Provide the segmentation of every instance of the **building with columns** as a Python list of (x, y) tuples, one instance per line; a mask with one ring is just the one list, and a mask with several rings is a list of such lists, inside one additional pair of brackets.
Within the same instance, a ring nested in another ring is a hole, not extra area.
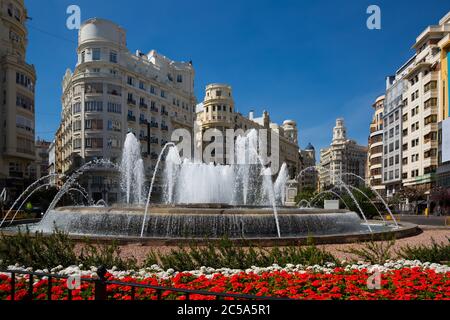
[[(264, 111), (261, 117), (255, 117), (254, 113), (252, 110), (247, 117), (236, 111), (231, 86), (224, 84), (211, 84), (206, 87), (204, 101), (197, 106), (197, 126), (199, 131), (196, 136), (196, 142), (200, 142), (198, 137), (202, 137), (204, 132), (209, 129), (215, 129), (221, 131), (224, 138), (227, 129), (241, 129), (245, 132), (251, 129), (267, 129), (268, 135), (273, 134), (277, 134), (279, 141), (279, 164), (286, 163), (288, 167), (290, 177), (295, 178), (299, 170), (299, 160), (298, 131), (296, 122), (292, 120), (287, 120), (281, 125), (271, 122), (268, 111)], [(223, 149), (223, 154), (226, 154), (226, 140), (222, 141)], [(230, 160), (225, 158), (218, 162), (224, 164), (230, 163)], [(221, 150), (215, 150), (216, 153)], [(268, 141), (271, 141), (269, 136)], [(209, 144), (206, 141), (205, 145)]]
[(346, 184), (357, 185), (365, 184), (354, 176), (343, 174), (346, 173), (351, 173), (359, 176), (364, 179), (365, 179), (367, 157), (367, 147), (359, 145), (353, 140), (347, 138), (347, 132), (343, 118), (337, 118), (335, 127), (333, 129), (333, 138), (330, 147), (326, 148), (320, 150), (320, 159), (319, 176), (320, 190), (324, 190), (332, 186), (338, 185), (341, 180)]
[[(56, 172), (66, 175), (89, 161), (102, 158), (111, 160), (116, 163), (120, 163), (123, 143), (128, 132), (134, 133), (141, 143), (141, 151), (148, 181), (153, 173), (157, 159), (162, 147), (170, 141), (172, 130), (179, 128), (186, 128), (192, 132), (195, 114), (194, 77), (195, 73), (191, 62), (180, 62), (174, 61), (153, 50), (146, 54), (138, 51), (134, 55), (126, 48), (126, 33), (124, 29), (109, 20), (94, 18), (83, 23), (79, 31), (77, 53), (77, 61), (74, 71), (67, 70), (62, 83), (63, 88), (61, 122), (57, 135), (62, 141), (56, 143)], [(98, 172), (91, 172), (83, 183), (95, 200), (102, 198), (109, 203), (119, 200), (120, 190), (116, 174), (102, 170)]]
[(14, 199), (31, 182), (36, 157), (35, 152), (35, 91), (36, 75), (34, 66), (26, 63), (27, 33), (26, 23), (27, 13), (23, 0), (0, 0), (0, 74), (1, 78), (0, 85), (0, 192), (6, 188), (9, 200)]

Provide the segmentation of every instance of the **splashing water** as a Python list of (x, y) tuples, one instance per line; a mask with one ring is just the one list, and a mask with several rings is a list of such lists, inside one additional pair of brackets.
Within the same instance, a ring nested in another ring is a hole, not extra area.
[(120, 167), (121, 179), (121, 186), (122, 190), (125, 194), (127, 204), (134, 203), (142, 204), (142, 193), (145, 180), (144, 168), (143, 161), (141, 156), (140, 143), (133, 133), (126, 134)]

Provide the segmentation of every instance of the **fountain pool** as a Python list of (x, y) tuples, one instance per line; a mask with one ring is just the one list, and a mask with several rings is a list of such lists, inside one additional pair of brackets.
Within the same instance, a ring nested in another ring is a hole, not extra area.
[[(246, 136), (236, 139), (236, 163), (229, 165), (197, 163), (187, 159), (180, 159), (177, 148), (171, 143), (165, 145), (160, 155), (149, 188), (145, 188), (144, 170), (137, 140), (132, 133), (127, 135), (121, 165), (115, 165), (106, 160), (87, 164), (74, 173), (66, 182), (39, 223), (3, 228), (2, 232), (13, 233), (28, 227), (31, 232), (51, 233), (57, 230), (64, 231), (76, 238), (90, 238), (145, 242), (154, 241), (179, 244), (188, 240), (199, 241), (226, 238), (237, 240), (245, 239), (254, 242), (276, 244), (296, 243), (311, 238), (317, 243), (354, 241), (363, 239), (380, 238), (393, 233), (399, 238), (416, 234), (420, 231), (417, 226), (405, 223), (395, 224), (380, 220), (374, 221), (367, 220), (362, 211), (358, 213), (346, 210), (328, 210), (313, 208), (283, 207), (288, 176), (287, 166), (283, 164), (275, 177), (262, 163), (256, 152), (258, 138), (254, 131)], [(60, 198), (77, 184), (77, 178), (93, 166), (106, 166), (120, 172), (124, 202), (110, 206), (104, 201), (97, 202), (97, 205), (60, 207), (56, 206)], [(162, 177), (163, 203), (152, 203), (151, 196), (160, 162), (165, 164), (160, 171)], [(165, 162), (161, 161), (164, 151), (166, 155)], [(148, 191), (148, 196), (144, 198), (144, 191)], [(248, 164), (245, 159), (254, 161)], [(343, 189), (350, 190), (345, 184)]]

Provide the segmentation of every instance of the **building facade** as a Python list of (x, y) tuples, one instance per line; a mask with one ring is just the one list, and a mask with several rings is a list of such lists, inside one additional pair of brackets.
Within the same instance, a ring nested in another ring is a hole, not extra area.
[[(74, 71), (67, 70), (63, 80), (62, 113), (61, 124), (57, 134), (56, 153), (56, 169), (58, 173), (67, 174), (84, 164), (94, 159), (109, 159), (116, 163), (120, 163), (123, 142), (127, 133), (132, 132), (141, 142), (141, 148), (147, 179), (153, 174), (157, 158), (163, 146), (170, 141), (172, 130), (179, 128), (185, 128), (192, 131), (195, 114), (196, 99), (194, 95), (194, 70), (191, 62), (175, 62), (153, 50), (146, 54), (137, 51), (134, 55), (126, 48), (126, 33), (124, 29), (110, 21), (94, 18), (83, 23), (79, 31), (77, 54), (78, 60)], [(116, 174), (103, 171), (91, 173), (85, 183), (88, 191), (95, 200), (102, 198), (108, 202), (119, 201), (120, 190)], [(58, 135), (62, 145), (58, 145)]]
[(49, 174), (49, 149), (52, 143), (41, 139), (38, 139), (35, 144), (36, 155), (35, 170), (35, 179), (38, 179), (45, 176)]
[(414, 61), (414, 57), (396, 71), (395, 75), (386, 78), (386, 91), (384, 104), (383, 123), (383, 146), (382, 169), (382, 181), (385, 187), (385, 195), (389, 198), (394, 196), (402, 187), (402, 166), (405, 162), (402, 156), (405, 147), (402, 143), (402, 137), (407, 132), (403, 130), (403, 122), (402, 111), (405, 103), (404, 96), (408, 84), (404, 78), (407, 73), (407, 69)]
[(367, 172), (368, 182), (379, 194), (384, 194), (385, 190), (382, 179), (383, 153), (383, 119), (385, 96), (383, 95), (378, 97), (372, 106), (374, 110), (373, 120), (370, 125), (370, 133), (368, 141), (368, 147)]
[(333, 129), (333, 138), (330, 147), (326, 148), (320, 150), (320, 159), (319, 176), (320, 190), (324, 190), (332, 186), (338, 185), (341, 180), (346, 184), (357, 185), (365, 184), (360, 179), (350, 174), (357, 175), (364, 179), (365, 179), (367, 157), (367, 147), (359, 145), (353, 140), (347, 138), (346, 128), (344, 124), (344, 119), (338, 118), (336, 121), (336, 125)]
[(435, 185), (438, 162), (438, 112), (440, 101), (444, 97), (442, 91), (440, 95), (438, 84), (441, 76), (441, 49), (438, 43), (450, 33), (450, 17), (448, 13), (440, 22), (439, 25), (427, 27), (417, 38), (413, 47), (416, 51), (414, 62), (409, 67), (405, 78), (407, 82), (407, 90), (404, 94), (403, 121), (404, 132), (403, 137), (403, 173), (402, 180), (403, 186), (418, 189), (429, 195)]
[[(268, 134), (275, 134), (279, 137), (279, 148), (278, 152), (279, 158), (279, 164), (286, 163), (291, 178), (295, 178), (299, 171), (299, 162), (298, 129), (295, 121), (289, 120), (284, 121), (282, 125), (272, 123), (268, 112), (264, 111), (262, 117), (255, 117), (253, 111), (250, 112), (248, 118), (235, 111), (232, 89), (229, 85), (223, 84), (210, 84), (206, 88), (204, 101), (197, 106), (197, 127), (199, 132), (196, 133), (196, 143), (202, 143), (203, 133), (209, 129), (215, 129), (220, 131), (225, 139), (220, 143), (224, 146), (222, 150), (215, 150), (215, 152), (223, 151), (223, 155), (227, 154), (226, 149), (226, 130), (231, 129), (236, 130), (241, 129), (245, 132), (251, 129), (267, 129), (269, 142), (271, 139)], [(231, 160), (224, 157), (217, 162), (224, 164), (229, 164)]]
[(299, 171), (302, 173), (299, 177), (299, 190), (309, 189), (314, 191), (318, 189), (318, 173), (316, 169), (307, 169), (316, 166), (316, 152), (314, 147), (310, 142), (305, 149), (299, 151), (300, 162), (300, 166)]
[(36, 80), (35, 67), (26, 62), (27, 32), (26, 24), (27, 12), (23, 0), (0, 0), (0, 131), (0, 191), (6, 188), (9, 200), (15, 198), (30, 182), (33, 171), (33, 164), (35, 160), (35, 149), (34, 145), (35, 135), (35, 97), (34, 93)]
[[(447, 202), (450, 198), (450, 102), (449, 104), (450, 93), (449, 78), (450, 66), (449, 62), (450, 58), (450, 34), (448, 31), (438, 43), (440, 50), (441, 63), (440, 72), (440, 79), (438, 87), (440, 94), (438, 114), (438, 152), (437, 185), (445, 191)], [(446, 25), (447, 31), (449, 27), (450, 11), (446, 16), (442, 18), (439, 24), (440, 26)], [(446, 206), (450, 206), (448, 202)]]

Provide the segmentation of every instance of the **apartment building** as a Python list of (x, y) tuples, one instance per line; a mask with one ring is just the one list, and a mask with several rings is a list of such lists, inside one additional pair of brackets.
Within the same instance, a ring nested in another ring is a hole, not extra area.
[(359, 145), (353, 140), (347, 138), (347, 132), (343, 118), (337, 118), (335, 127), (333, 129), (333, 138), (330, 147), (326, 148), (320, 150), (320, 159), (319, 176), (320, 190), (328, 189), (331, 186), (338, 185), (341, 180), (346, 184), (357, 185), (365, 184), (359, 179), (352, 175), (348, 175), (345, 173), (351, 173), (359, 176), (364, 179), (365, 179), (367, 157), (367, 147)]
[[(268, 130), (268, 140), (270, 141), (270, 134), (276, 134), (279, 139), (279, 164), (286, 163), (288, 167), (290, 177), (295, 178), (299, 171), (299, 162), (298, 129), (295, 121), (291, 120), (287, 120), (281, 125), (271, 122), (268, 111), (264, 111), (261, 117), (255, 117), (252, 110), (247, 117), (236, 111), (231, 86), (224, 84), (211, 84), (206, 87), (204, 101), (197, 106), (197, 121), (199, 133), (196, 134), (196, 140), (203, 136), (203, 133), (208, 129), (216, 129), (222, 132), (224, 138), (223, 143), (223, 154), (226, 154), (226, 139), (225, 134), (227, 129), (241, 129), (245, 132), (251, 129), (264, 129)], [(225, 164), (230, 163), (230, 159), (224, 158), (218, 162)]]
[(448, 13), (440, 22), (439, 25), (427, 27), (417, 38), (413, 47), (416, 51), (414, 62), (409, 68), (405, 77), (408, 85), (404, 96), (403, 119), (403, 159), (402, 182), (405, 187), (420, 189), (428, 195), (435, 184), (438, 161), (438, 109), (440, 97), (438, 84), (441, 76), (441, 49), (438, 43), (450, 33), (450, 17)]
[[(147, 54), (137, 51), (134, 55), (126, 48), (126, 33), (124, 29), (109, 20), (94, 18), (83, 23), (79, 31), (77, 54), (78, 60), (74, 71), (67, 70), (63, 80), (62, 111), (62, 120), (57, 135), (61, 140), (61, 145), (56, 144), (56, 169), (58, 173), (67, 174), (94, 159), (109, 159), (116, 163), (120, 162), (123, 142), (128, 131), (134, 133), (141, 143), (141, 149), (148, 180), (153, 173), (157, 159), (162, 147), (170, 140), (172, 131), (178, 128), (185, 128), (192, 131), (195, 114), (196, 99), (194, 95), (194, 70), (191, 62), (180, 62), (174, 61), (153, 50)], [(95, 200), (102, 198), (109, 203), (118, 201), (121, 196), (117, 173), (102, 170), (88, 174), (84, 182), (88, 191)]]
[(381, 194), (385, 194), (385, 188), (382, 181), (383, 151), (383, 116), (384, 110), (385, 94), (376, 99), (372, 107), (374, 111), (373, 119), (370, 125), (370, 133), (368, 141), (368, 157), (367, 164), (368, 162), (367, 171), (368, 183)]
[(26, 23), (27, 13), (23, 0), (0, 0), (0, 124), (0, 190), (6, 188), (9, 200), (14, 198), (29, 184), (36, 155), (34, 146), (35, 134), (35, 91), (36, 75), (34, 66), (26, 63), (27, 33)]
[(34, 172), (35, 179), (38, 179), (49, 174), (49, 150), (51, 143), (51, 142), (43, 140), (38, 138), (38, 139), (35, 144), (36, 156), (36, 161), (34, 167), (35, 167)]
[(402, 143), (402, 136), (408, 133), (404, 130), (403, 125), (404, 116), (402, 116), (403, 108), (406, 103), (404, 99), (404, 94), (407, 89), (407, 82), (405, 78), (409, 66), (414, 63), (414, 57), (412, 57), (396, 71), (395, 75), (386, 78), (386, 91), (384, 104), (383, 123), (383, 146), (382, 169), (382, 182), (385, 187), (385, 194), (388, 198), (394, 196), (402, 187), (402, 166), (405, 162), (402, 155), (406, 147)]

